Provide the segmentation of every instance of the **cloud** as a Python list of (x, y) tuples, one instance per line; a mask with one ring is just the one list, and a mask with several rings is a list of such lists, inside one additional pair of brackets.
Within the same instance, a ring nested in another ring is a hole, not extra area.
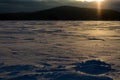
[[(97, 6), (93, 3), (79, 2), (78, 2), (75, 0), (0, 0), (0, 11), (1, 13), (8, 12), (21, 12), (30, 11), (34, 11), (46, 9), (58, 6), (68, 5), (70, 6), (85, 7), (93, 7)], [(120, 2), (120, 1), (116, 0), (112, 1), (114, 0), (110, 1), (112, 0), (107, 1), (109, 0), (104, 1), (106, 2), (105, 5), (103, 5), (104, 8), (108, 8), (116, 10), (120, 10), (119, 8)]]

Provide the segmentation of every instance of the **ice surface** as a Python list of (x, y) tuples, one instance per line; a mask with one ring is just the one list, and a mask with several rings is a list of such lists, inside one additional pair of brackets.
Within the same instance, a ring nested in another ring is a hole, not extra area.
[(120, 80), (120, 27), (120, 22), (118, 21), (0, 21), (0, 80)]

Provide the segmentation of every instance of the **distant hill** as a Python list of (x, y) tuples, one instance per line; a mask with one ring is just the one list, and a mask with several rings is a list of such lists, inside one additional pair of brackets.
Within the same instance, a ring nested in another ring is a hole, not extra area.
[(101, 15), (98, 15), (97, 9), (85, 8), (81, 8), (69, 6), (60, 6), (62, 7), (58, 7), (50, 9), (40, 11), (28, 13), (10, 13), (0, 14), (0, 20), (120, 20), (120, 12), (115, 11), (111, 10), (101, 10)]

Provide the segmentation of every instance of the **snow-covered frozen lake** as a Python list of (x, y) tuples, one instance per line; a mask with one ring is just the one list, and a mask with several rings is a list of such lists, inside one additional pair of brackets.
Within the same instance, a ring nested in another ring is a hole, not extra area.
[(120, 80), (120, 21), (0, 21), (0, 80)]

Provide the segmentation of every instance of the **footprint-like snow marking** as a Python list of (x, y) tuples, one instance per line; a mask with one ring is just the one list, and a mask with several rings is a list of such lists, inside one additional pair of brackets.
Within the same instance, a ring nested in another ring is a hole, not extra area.
[(103, 74), (109, 72), (109, 71), (113, 71), (114, 69), (111, 68), (111, 65), (101, 61), (97, 60), (87, 60), (89, 61), (78, 63), (73, 64), (75, 65), (74, 69), (77, 71), (79, 71), (90, 74), (95, 74), (95, 75), (99, 74)]

